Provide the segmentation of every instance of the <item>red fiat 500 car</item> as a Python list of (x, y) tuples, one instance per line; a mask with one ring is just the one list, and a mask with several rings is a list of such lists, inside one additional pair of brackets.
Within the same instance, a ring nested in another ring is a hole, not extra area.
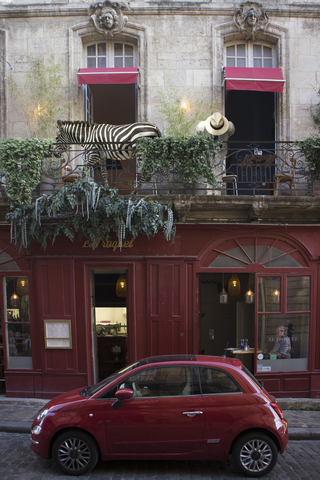
[(283, 453), (288, 443), (288, 428), (279, 406), (237, 359), (192, 355), (148, 357), (126, 367), (97, 384), (58, 396), (41, 409), (32, 425), (31, 449), (41, 457), (47, 459), (52, 457), (63, 472), (73, 475), (84, 474), (93, 469), (99, 457), (103, 460), (130, 459), (213, 460), (227, 460), (230, 454), (237, 468), (247, 476), (261, 476), (271, 471), (277, 462), (278, 452)]

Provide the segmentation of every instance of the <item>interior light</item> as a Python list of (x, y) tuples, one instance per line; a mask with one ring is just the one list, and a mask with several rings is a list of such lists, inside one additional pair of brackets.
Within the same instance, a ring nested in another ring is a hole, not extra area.
[(126, 279), (125, 275), (120, 275), (116, 284), (116, 295), (119, 297), (126, 297)]
[(272, 294), (272, 303), (279, 303), (280, 301), (280, 292), (277, 288)]
[(246, 292), (245, 297), (245, 303), (249, 304), (253, 304), (254, 302), (254, 294), (250, 289)]
[(238, 274), (233, 274), (230, 279), (228, 285), (228, 292), (230, 296), (238, 296), (240, 293), (241, 288), (240, 281), (237, 275)]

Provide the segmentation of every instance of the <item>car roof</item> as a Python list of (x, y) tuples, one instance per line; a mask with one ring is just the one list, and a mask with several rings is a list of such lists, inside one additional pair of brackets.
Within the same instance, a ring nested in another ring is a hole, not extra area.
[(191, 362), (208, 363), (218, 365), (231, 365), (242, 369), (242, 363), (239, 359), (214, 356), (205, 355), (183, 354), (178, 354), (176, 355), (163, 355), (147, 357), (139, 361), (140, 366), (148, 364), (158, 363), (173, 362)]

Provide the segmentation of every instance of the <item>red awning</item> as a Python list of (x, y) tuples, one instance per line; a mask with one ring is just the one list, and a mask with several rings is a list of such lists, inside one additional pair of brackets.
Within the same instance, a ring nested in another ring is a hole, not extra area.
[(135, 68), (83, 68), (79, 69), (78, 74), (78, 84), (130, 84), (137, 83), (137, 78), (139, 70), (136, 66)]
[(284, 81), (281, 68), (266, 68), (232, 67), (224, 67), (224, 79), (226, 82), (226, 90), (246, 90), (253, 91), (276, 92), (282, 93), (285, 80)]

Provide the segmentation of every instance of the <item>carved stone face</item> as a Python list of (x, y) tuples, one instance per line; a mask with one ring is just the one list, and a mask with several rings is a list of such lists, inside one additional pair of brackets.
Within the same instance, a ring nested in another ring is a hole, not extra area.
[(255, 11), (250, 11), (247, 16), (247, 23), (249, 27), (253, 27), (257, 24), (258, 20), (258, 17)]
[(102, 16), (101, 17), (100, 21), (103, 26), (108, 29), (110, 29), (113, 27), (114, 23), (114, 19), (112, 14), (111, 13), (107, 13)]

